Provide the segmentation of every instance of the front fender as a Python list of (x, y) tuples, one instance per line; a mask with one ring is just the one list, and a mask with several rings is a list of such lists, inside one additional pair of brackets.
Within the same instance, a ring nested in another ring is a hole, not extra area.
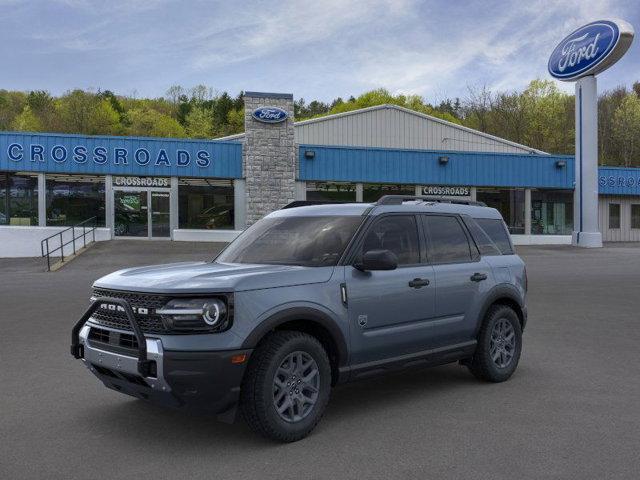
[(256, 327), (249, 333), (242, 344), (242, 348), (248, 348), (253, 349), (266, 334), (279, 326), (291, 321), (302, 320), (313, 322), (324, 328), (330, 334), (334, 341), (339, 355), (339, 362), (341, 367), (348, 362), (348, 351), (345, 331), (347, 324), (342, 327), (338, 315), (320, 304), (296, 302), (295, 303), (285, 304), (269, 311), (260, 316), (256, 323)]

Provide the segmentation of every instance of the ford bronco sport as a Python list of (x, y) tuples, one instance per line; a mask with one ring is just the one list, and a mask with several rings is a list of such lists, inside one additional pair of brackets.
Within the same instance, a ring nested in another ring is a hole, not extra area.
[(527, 314), (525, 299), (527, 285), (524, 263), (515, 253), (500, 213), (479, 203), (418, 197), (386, 196), (374, 204), (336, 204), (295, 207), (273, 212), (246, 230), (211, 262), (193, 262), (124, 269), (95, 281), (91, 306), (73, 328), (71, 350), (107, 387), (132, 396), (171, 406), (193, 406), (217, 414), (224, 420), (234, 420), (238, 406), (250, 427), (264, 436), (286, 442), (301, 439), (315, 427), (324, 412), (333, 385), (378, 373), (415, 365), (436, 365), (459, 361), (481, 380), (498, 383), (507, 380), (518, 366)]

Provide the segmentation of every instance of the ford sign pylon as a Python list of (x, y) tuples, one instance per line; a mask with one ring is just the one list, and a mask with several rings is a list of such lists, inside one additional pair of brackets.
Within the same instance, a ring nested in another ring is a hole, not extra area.
[(628, 22), (617, 20), (601, 20), (592, 22), (577, 29), (560, 42), (551, 54), (548, 64), (549, 73), (555, 78), (564, 81), (575, 81), (575, 123), (576, 127), (575, 144), (575, 154), (574, 229), (572, 236), (572, 245), (584, 247), (602, 247), (602, 236), (598, 227), (598, 160), (597, 81), (595, 75), (610, 67), (625, 54), (632, 42), (635, 30)]

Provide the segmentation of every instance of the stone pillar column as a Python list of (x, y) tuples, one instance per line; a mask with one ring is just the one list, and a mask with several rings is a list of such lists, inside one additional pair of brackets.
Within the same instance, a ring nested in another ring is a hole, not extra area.
[(356, 183), (355, 188), (356, 198), (356, 202), (363, 202), (363, 196), (364, 191), (362, 183)]
[[(296, 195), (297, 158), (294, 140), (293, 94), (245, 92), (244, 100), (245, 106), (245, 143), (243, 151), (243, 168), (245, 180), (246, 210), (246, 224), (250, 225), (269, 213), (280, 208), (295, 199)], [(287, 118), (283, 121), (266, 123), (255, 119), (252, 114), (257, 109), (263, 107), (274, 107), (287, 111)]]

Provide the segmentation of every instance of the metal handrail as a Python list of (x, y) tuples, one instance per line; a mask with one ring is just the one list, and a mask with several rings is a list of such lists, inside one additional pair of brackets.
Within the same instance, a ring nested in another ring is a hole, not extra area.
[[(74, 225), (66, 228), (57, 233), (46, 238), (41, 241), (41, 256), (47, 258), (47, 271), (51, 270), (50, 255), (60, 250), (60, 256), (62, 263), (64, 260), (64, 247), (70, 244), (73, 244), (73, 254), (76, 255), (76, 240), (83, 239), (83, 247), (86, 247), (87, 242), (86, 239), (87, 235), (92, 234), (92, 241), (95, 242), (95, 231), (97, 227), (97, 217), (92, 217)], [(60, 244), (59, 246), (53, 249), (50, 248), (49, 241), (55, 238), (59, 238)], [(65, 242), (63, 240), (63, 234), (69, 231), (72, 232), (70, 241)], [(80, 229), (81, 227), (83, 232), (76, 237), (76, 229)]]

